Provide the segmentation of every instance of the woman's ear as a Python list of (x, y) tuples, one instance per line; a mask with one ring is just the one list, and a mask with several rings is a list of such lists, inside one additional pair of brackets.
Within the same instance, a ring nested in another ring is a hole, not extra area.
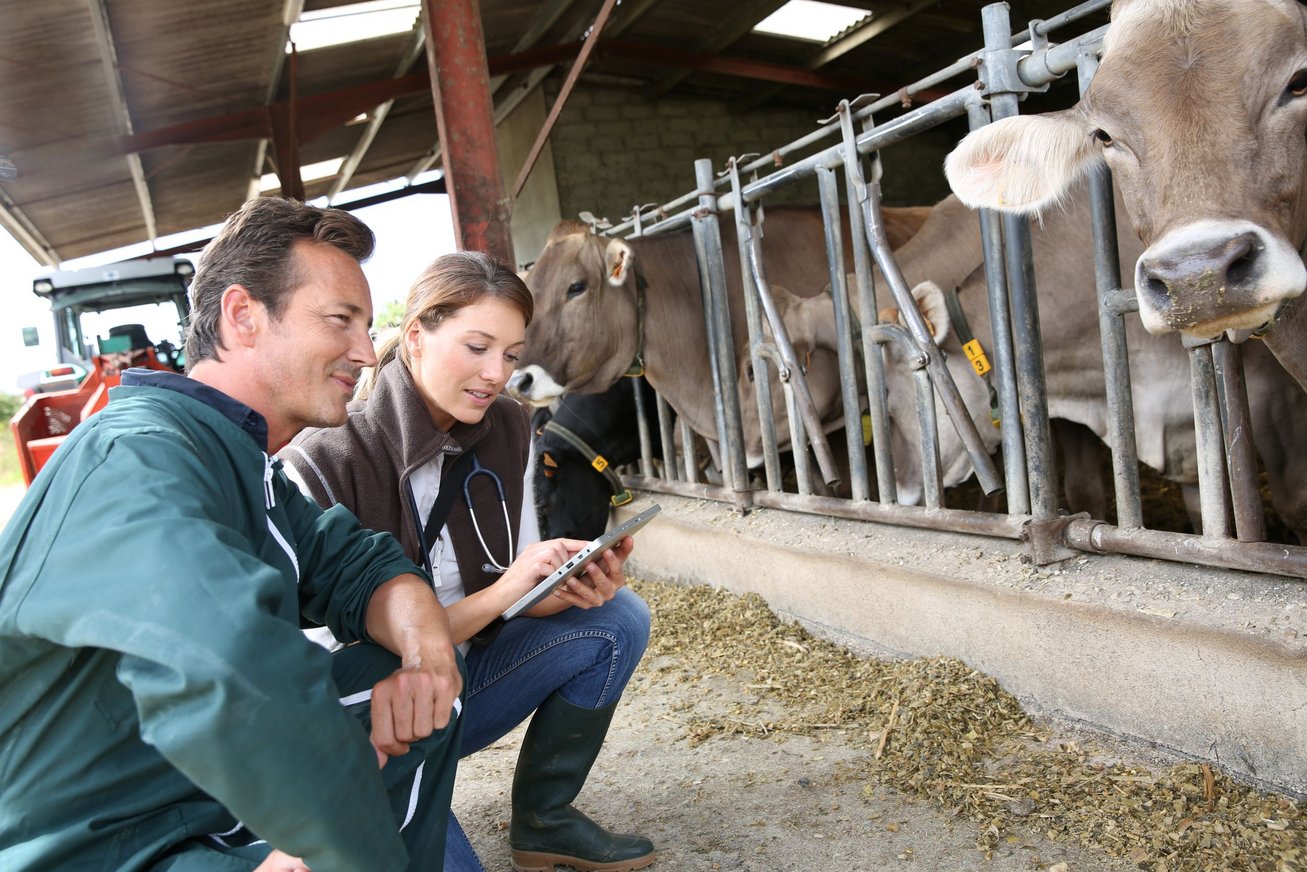
[(420, 321), (415, 319), (403, 336), (403, 340), (405, 348), (410, 358), (416, 358), (420, 356), (422, 327)]

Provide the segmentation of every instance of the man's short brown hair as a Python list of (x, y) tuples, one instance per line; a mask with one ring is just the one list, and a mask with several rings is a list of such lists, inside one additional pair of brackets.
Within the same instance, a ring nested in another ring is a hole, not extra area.
[(206, 359), (219, 359), (219, 351), (224, 350), (219, 331), (222, 295), (234, 283), (245, 287), (254, 299), (263, 304), (274, 319), (279, 317), (291, 293), (301, 284), (293, 254), (294, 244), (301, 241), (337, 247), (361, 263), (373, 254), (375, 235), (360, 219), (341, 209), (313, 207), (295, 200), (273, 197), (250, 199), (231, 215), (201, 254), (189, 291), (191, 313), (185, 344), (187, 369)]

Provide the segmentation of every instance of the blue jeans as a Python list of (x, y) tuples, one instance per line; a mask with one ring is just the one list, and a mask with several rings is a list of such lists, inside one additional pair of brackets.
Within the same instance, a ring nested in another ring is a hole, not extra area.
[[(570, 704), (587, 708), (603, 708), (617, 702), (647, 646), (651, 617), (646, 603), (626, 587), (621, 589), (611, 601), (596, 609), (570, 608), (546, 618), (520, 617), (506, 622), (492, 644), (471, 649), (465, 657), (468, 671), (460, 756), (467, 756), (497, 741), (525, 720), (555, 690)], [(483, 868), (451, 811), (449, 820), (444, 869), (448, 872), (482, 872)]]

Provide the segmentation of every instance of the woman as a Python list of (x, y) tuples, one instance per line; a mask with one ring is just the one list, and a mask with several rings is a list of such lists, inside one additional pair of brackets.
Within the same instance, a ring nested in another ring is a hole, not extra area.
[[(530, 433), (527, 410), (501, 393), (518, 360), (534, 305), (529, 291), (514, 272), (481, 252), (461, 252), (440, 257), (419, 276), (409, 292), (401, 330), (380, 352), (370, 385), (363, 387), (343, 427), (304, 431), (281, 455), (319, 504), (344, 503), (369, 527), (394, 533), (412, 559), (429, 567), (468, 668), (461, 754), (465, 756), (491, 744), (535, 712), (524, 737), (513, 782), (510, 839), (515, 870), (531, 872), (566, 863), (579, 870), (633, 871), (654, 861), (652, 842), (639, 836), (611, 833), (572, 807), (603, 742), (618, 700), (647, 643), (650, 617), (646, 604), (625, 586), (622, 565), (633, 545), (629, 537), (586, 571), (519, 618), (504, 623), (498, 616), (585, 543), (566, 539), (540, 542), (529, 486)], [(452, 814), (445, 868), (458, 870), (482, 868)]]

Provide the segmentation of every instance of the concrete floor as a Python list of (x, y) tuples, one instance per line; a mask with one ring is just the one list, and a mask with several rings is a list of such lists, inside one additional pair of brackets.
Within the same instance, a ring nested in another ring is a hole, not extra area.
[(646, 494), (621, 511), (623, 518), (656, 500), (664, 514), (638, 534), (631, 571), (644, 577), (704, 583), (762, 595), (774, 610), (855, 648), (888, 656), (956, 656), (992, 675), (1033, 710), (1219, 764), (1246, 779), (1292, 793), (1307, 794), (1307, 583), (1291, 579), (1108, 555), (1087, 555), (1042, 568), (1026, 564), (1019, 543), (968, 535), (939, 533), (760, 508), (744, 516), (723, 504), (659, 494)]

